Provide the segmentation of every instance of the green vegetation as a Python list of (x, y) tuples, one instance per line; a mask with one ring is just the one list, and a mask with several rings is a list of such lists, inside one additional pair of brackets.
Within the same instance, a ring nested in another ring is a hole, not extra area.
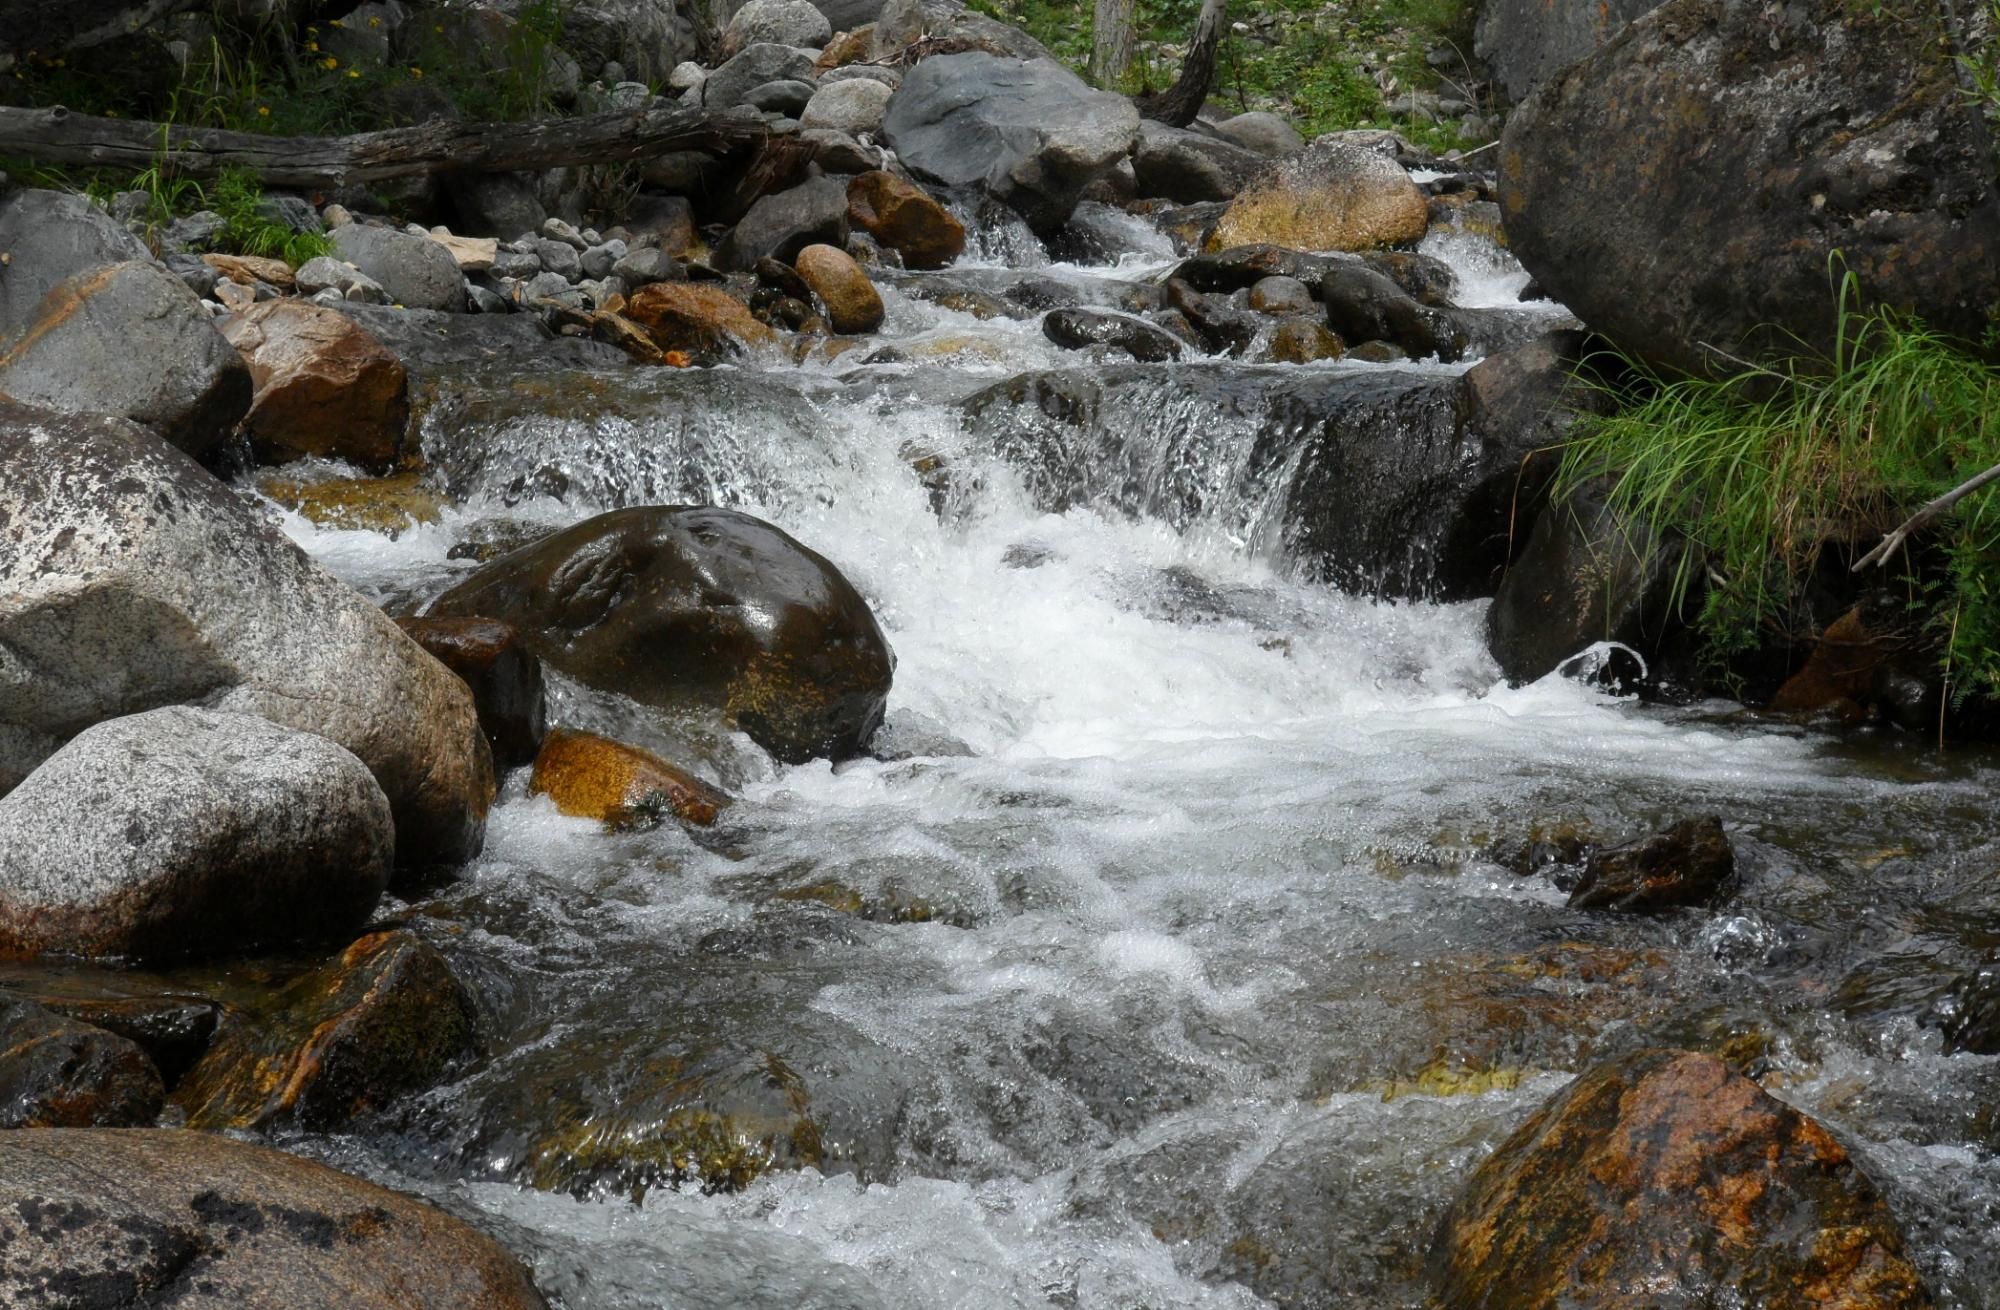
[[(1689, 601), (1702, 581), (1698, 626), (1719, 661), (1776, 640), (1808, 636), (1801, 600), (1823, 552), (1835, 551), (1842, 570), (1918, 507), (2000, 461), (2000, 371), (1909, 319), (1890, 312), (1850, 313), (1852, 278), (1847, 280), (1835, 358), (1775, 368), (1751, 367), (1721, 379), (1649, 379), (1649, 396), (1614, 416), (1589, 422), (1566, 449), (1557, 485), (1559, 497), (1600, 476), (1613, 479), (1612, 505), (1635, 523), (1681, 535), (1698, 547), (1676, 581), (1677, 601)], [(1877, 575), (1904, 588), (1940, 652), (1947, 681), (1958, 695), (2000, 696), (2000, 503), (1989, 488), (1970, 495)]]
[[(1440, 94), (1473, 102), (1474, 97), (1425, 62), (1428, 49), (1445, 46), (1469, 53), (1474, 7), (1465, 0), (1234, 0), (1228, 16), (1232, 24), (1211, 98), (1240, 110), (1275, 110), (1292, 119), (1306, 136), (1349, 128), (1391, 128), (1420, 146), (1439, 152), (1483, 144), (1486, 137), (1463, 138), (1457, 124), (1420, 112), (1393, 112), (1389, 105), (1412, 92)], [(972, 7), (1023, 28), (1081, 73), (1086, 73), (1092, 38), (1092, 0), (971, 0)], [(1138, 63), (1124, 92), (1164, 88), (1178, 74), (1181, 54), (1200, 7), (1199, 0), (1141, 0)]]

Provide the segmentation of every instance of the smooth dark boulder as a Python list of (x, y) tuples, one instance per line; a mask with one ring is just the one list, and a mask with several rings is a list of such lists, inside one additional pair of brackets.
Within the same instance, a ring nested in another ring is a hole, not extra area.
[(794, 81), (811, 84), (815, 81), (814, 59), (811, 55), (790, 46), (767, 42), (757, 42), (747, 46), (712, 71), (702, 83), (698, 94), (702, 105), (713, 112), (745, 104), (752, 90), (773, 82)]
[(226, 1015), (208, 1051), (177, 1086), (172, 1100), (186, 1112), (189, 1127), (266, 1129), (282, 1124), (327, 1131), (435, 1084), (475, 1046), (475, 1016), (471, 999), (436, 949), (405, 929), (364, 935), (325, 965), (286, 984), (256, 1016), (233, 1011)]
[(474, 617), (409, 617), (396, 619), (403, 632), (467, 683), (496, 765), (503, 768), (532, 763), (547, 731), (546, 688), (541, 661), (521, 643), (512, 627), (499, 621)]
[(715, 267), (730, 271), (750, 271), (761, 258), (771, 257), (789, 263), (808, 245), (823, 244), (843, 249), (848, 239), (848, 187), (842, 179), (821, 176), (785, 191), (766, 195), (758, 199), (716, 250)]
[(1919, 1310), (1932, 1304), (1877, 1188), (1826, 1129), (1710, 1055), (1650, 1048), (1590, 1069), (1535, 1113), (1479, 1167), (1443, 1219), (1429, 1259), (1437, 1293), (1454, 1310), (1539, 1310), (1558, 1305), (1583, 1310), (1677, 1310), (1721, 1304), (1755, 1305), (1766, 1310)]
[(648, 704), (715, 712), (784, 762), (858, 754), (881, 720), (895, 660), (866, 602), (830, 562), (767, 522), (718, 508), (648, 506), (601, 514), (487, 565), (438, 599), (431, 614), (492, 616), (509, 621), (544, 662), (592, 686), (616, 691)]
[(977, 51), (926, 58), (910, 70), (890, 101), (881, 134), (906, 167), (922, 179), (949, 187), (975, 187), (1016, 209), (1039, 234), (1053, 234), (1069, 216), (1085, 189), (1130, 153), (1139, 135), (1139, 117), (1130, 99), (1090, 88), (1064, 66), (1048, 60), (1008, 59)]
[(1231, 200), (1243, 186), (1267, 166), (1268, 157), (1228, 141), (1148, 120), (1143, 122), (1132, 160), (1139, 196), (1165, 198), (1180, 204)]
[(75, 1127), (132, 1127), (149, 1125), (157, 1118), (165, 1097), (160, 1072), (139, 1046), (123, 1037), (56, 1014), (31, 1003), (0, 992), (0, 1129)]
[(464, 861), (479, 850), (494, 784), (489, 752), (465, 684), (402, 634), (380, 609), (306, 557), (250, 498), (229, 488), (157, 437), (121, 420), (54, 414), (0, 401), (0, 643), (10, 652), (0, 689), (0, 778), (23, 774), (58, 745), (93, 723), (162, 705), (195, 702), (318, 734), (352, 751), (373, 774), (394, 811), (396, 856), (405, 867)]
[(1642, 912), (1709, 902), (1735, 869), (1734, 850), (1717, 816), (1679, 821), (1667, 829), (1591, 851), (1585, 859), (1581, 879), (1569, 896), (1569, 907)]
[(1923, 1023), (1942, 1030), (1944, 1051), (1948, 1054), (1961, 1051), (1982, 1055), (2000, 1054), (2000, 960), (1991, 960), (1955, 979), (1924, 1015)]
[(363, 763), (333, 741), (250, 715), (173, 706), (98, 723), (78, 734), (0, 800), (0, 951), (14, 956), (51, 953), (145, 959), (249, 953), (259, 947), (326, 938), (362, 924), (390, 878), (395, 838), (388, 801)]
[(1413, 357), (1435, 357), (1447, 362), (1460, 358), (1464, 351), (1464, 338), (1445, 312), (1421, 304), (1387, 276), (1356, 262), (1327, 267), (1318, 292), (1325, 306), (1328, 327), (1348, 343), (1387, 341)]
[(1068, 349), (1081, 349), (1091, 346), (1104, 346), (1141, 361), (1156, 362), (1178, 359), (1182, 353), (1179, 341), (1164, 330), (1133, 316), (1076, 308), (1051, 310), (1043, 319), (1043, 334), (1050, 340)]
[(1656, 7), (1661, 0), (1481, 0), (1472, 49), (1510, 100), (1521, 102), (1536, 88), (1595, 52), (1634, 20)]
[(1623, 349), (1667, 370), (1736, 372), (1707, 347), (1750, 358), (1831, 352), (1836, 324), (1835, 292), (1844, 273), (1853, 273), (1861, 307), (1887, 306), (1918, 314), (1931, 328), (1977, 342), (2000, 295), (1994, 233), (2000, 232), (2000, 179), (1991, 133), (1962, 91), (1935, 4), (1893, 0), (1874, 8), (1811, 0), (1770, 11), (1711, 0), (1670, 0), (1525, 102), (1508, 122), (1500, 155), (1501, 195), (1509, 247), (1547, 293)]
[(1674, 580), (1685, 546), (1677, 541), (1663, 541), (1642, 524), (1629, 521), (1609, 505), (1603, 484), (1580, 487), (1568, 500), (1546, 504), (1535, 517), (1528, 542), (1502, 578), (1486, 620), (1488, 648), (1509, 682), (1533, 682), (1598, 642), (1614, 643), (1637, 651), (1657, 679), (1661, 661), (1683, 642), (1689, 630), (1674, 603)]
[(200, 458), (212, 453), (251, 406), (251, 374), (235, 349), (224, 339), (193, 292), (176, 276), (149, 257), (96, 267), (59, 282), (45, 294), (19, 330), (0, 339), (0, 394), (25, 403), (71, 412), (108, 414), (144, 423), (177, 447)]
[(495, 1241), (430, 1205), (295, 1156), (208, 1133), (185, 1130), (52, 1129), (0, 1135), (0, 1304), (12, 1306), (173, 1306), (175, 1310), (246, 1310), (251, 1307), (326, 1307), (341, 1310), (547, 1310), (521, 1263)]

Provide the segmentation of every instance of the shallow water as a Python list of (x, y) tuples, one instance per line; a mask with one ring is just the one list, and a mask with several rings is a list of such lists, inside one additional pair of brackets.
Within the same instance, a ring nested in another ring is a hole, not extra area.
[[(1109, 414), (1124, 472), (1077, 478), (1074, 503), (1053, 514), (1020, 460), (965, 423), (959, 400), (1001, 377), (1076, 364), (1026, 321), (981, 320), (891, 291), (888, 337), (901, 347), (953, 337), (957, 349), (899, 364), (760, 362), (698, 375), (467, 381), (430, 412), (428, 451), (459, 502), (437, 523), (390, 538), (286, 523), (311, 552), (373, 595), (414, 604), (472, 567), (449, 547), (497, 519), (552, 526), (621, 503), (712, 501), (766, 516), (836, 562), (873, 603), (899, 659), (882, 760), (778, 768), (749, 746), (559, 683), (558, 716), (671, 750), (745, 798), (721, 835), (607, 834), (508, 784), (480, 860), (424, 907), (453, 929), (433, 935), (479, 990), (489, 1056), (457, 1082), (348, 1137), (300, 1145), (431, 1196), (495, 1228), (569, 1310), (652, 1307), (1421, 1306), (1421, 1260), (1440, 1211), (1475, 1163), (1586, 1061), (1643, 1044), (1684, 1044), (1750, 1060), (1769, 1088), (1832, 1124), (1885, 1186), (1945, 1307), (2000, 1308), (2000, 1059), (1950, 1056), (1915, 1016), (1999, 936), (1989, 761), (1897, 741), (1817, 736), (1719, 704), (1650, 710), (1556, 679), (1508, 689), (1482, 650), (1482, 605), (1382, 604), (1303, 580), (1279, 523), (1283, 476), (1245, 463), (1257, 422), (1217, 401)], [(1494, 840), (1565, 822), (1612, 837), (1701, 811), (1722, 814), (1739, 852), (1739, 885), (1721, 908), (1640, 919), (1569, 911), (1546, 880), (1516, 878), (1485, 858)], [(770, 1140), (771, 1168), (737, 1191), (673, 1185), (644, 1167), (692, 1106)], [(1113, 298), (1152, 266), (1036, 268)], [(1461, 277), (1494, 304), (1514, 274), (1489, 246)]]

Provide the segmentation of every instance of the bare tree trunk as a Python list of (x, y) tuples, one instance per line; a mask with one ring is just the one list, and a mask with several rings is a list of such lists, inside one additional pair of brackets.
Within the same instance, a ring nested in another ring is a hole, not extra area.
[(1178, 127), (1185, 127), (1194, 120), (1206, 98), (1215, 76), (1226, 19), (1227, 0), (1204, 0), (1180, 75), (1170, 87), (1157, 95), (1137, 97), (1138, 108), (1143, 117)]
[(1099, 86), (1116, 87), (1128, 74), (1134, 59), (1136, 40), (1136, 0), (1095, 0), (1093, 23), (1093, 43), (1090, 70), (1093, 79)]
[(233, 168), (250, 172), (267, 185), (322, 189), (432, 173), (514, 171), (641, 160), (676, 151), (720, 152), (761, 141), (769, 134), (760, 117), (739, 110), (716, 114), (675, 106), (661, 109), (618, 111), (589, 117), (514, 123), (466, 123), (439, 119), (420, 125), (333, 138), (291, 138), (80, 115), (61, 109), (0, 108), (0, 155), (44, 164), (94, 166), (135, 172), (156, 165), (180, 177), (207, 178)]

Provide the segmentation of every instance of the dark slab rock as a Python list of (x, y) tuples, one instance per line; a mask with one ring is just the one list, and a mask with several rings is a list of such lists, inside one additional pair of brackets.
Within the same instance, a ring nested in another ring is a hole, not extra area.
[(161, 1075), (139, 1045), (112, 1033), (51, 1012), (27, 1001), (0, 993), (0, 1129), (149, 1126), (158, 1116), (164, 1097)]

